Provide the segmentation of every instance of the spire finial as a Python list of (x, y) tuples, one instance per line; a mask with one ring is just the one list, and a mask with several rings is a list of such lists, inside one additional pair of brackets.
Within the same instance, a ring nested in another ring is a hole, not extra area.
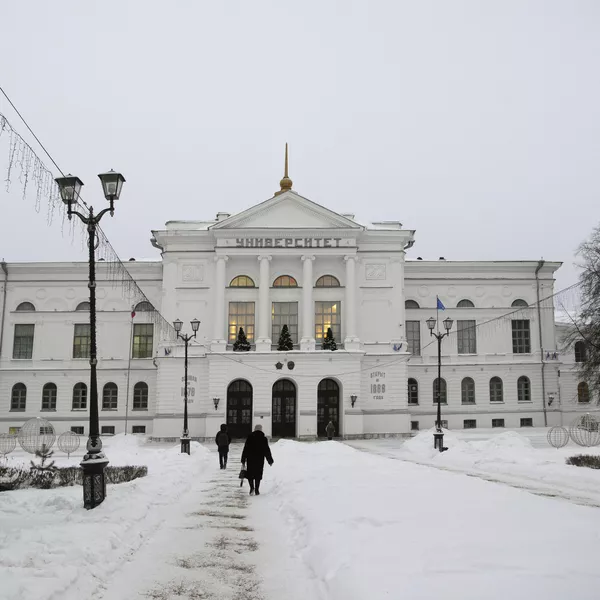
[(293, 184), (292, 180), (288, 177), (288, 145), (286, 142), (285, 155), (285, 163), (284, 176), (280, 183), (280, 190), (275, 193), (276, 196), (284, 192), (292, 189), (292, 184)]

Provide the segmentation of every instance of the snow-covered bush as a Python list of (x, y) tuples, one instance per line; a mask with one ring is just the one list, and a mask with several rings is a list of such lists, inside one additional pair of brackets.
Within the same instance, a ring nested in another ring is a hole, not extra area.
[(600, 456), (594, 455), (582, 455), (571, 456), (566, 459), (566, 463), (569, 465), (592, 468), (593, 469), (600, 469)]

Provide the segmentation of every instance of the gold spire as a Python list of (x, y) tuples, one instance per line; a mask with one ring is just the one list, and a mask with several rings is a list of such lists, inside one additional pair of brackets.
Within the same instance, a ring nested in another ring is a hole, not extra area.
[(288, 175), (288, 145), (286, 142), (285, 157), (285, 167), (284, 176), (282, 180), (280, 181), (280, 185), (281, 189), (275, 193), (276, 196), (284, 192), (292, 189), (292, 181)]

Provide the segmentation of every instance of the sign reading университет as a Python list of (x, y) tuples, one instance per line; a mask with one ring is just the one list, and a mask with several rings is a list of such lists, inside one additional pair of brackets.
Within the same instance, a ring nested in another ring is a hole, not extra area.
[(236, 238), (236, 247), (253, 248), (339, 248), (342, 238)]

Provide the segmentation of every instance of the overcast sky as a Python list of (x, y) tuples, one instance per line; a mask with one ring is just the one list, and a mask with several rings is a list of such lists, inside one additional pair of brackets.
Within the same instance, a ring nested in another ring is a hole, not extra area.
[[(482, 260), (539, 259), (565, 261), (557, 276), (559, 289), (576, 281), (574, 249), (600, 220), (600, 3), (596, 0), (411, 1), (261, 1), (39, 1), (3, 2), (0, 8), (0, 82), (64, 171), (76, 174), (85, 182), (83, 198), (99, 207), (105, 204), (96, 174), (114, 167), (127, 177), (114, 219), (103, 223), (105, 231), (122, 259), (160, 256), (149, 244), (150, 232), (172, 219), (211, 219), (218, 210), (235, 213), (272, 196), (282, 175), (284, 143), (290, 143), (290, 174), (297, 192), (338, 212), (355, 212), (359, 221), (398, 220), (417, 233), (411, 257)], [(82, 259), (81, 245), (61, 236), (59, 224), (47, 227), (44, 209), (37, 215), (32, 200), (22, 201), (18, 184), (7, 194), (0, 188), (0, 256), (10, 261)], [(27, 140), (31, 139), (6, 101), (0, 97), (0, 109)], [(6, 178), (7, 140), (0, 138), (1, 179)]]

